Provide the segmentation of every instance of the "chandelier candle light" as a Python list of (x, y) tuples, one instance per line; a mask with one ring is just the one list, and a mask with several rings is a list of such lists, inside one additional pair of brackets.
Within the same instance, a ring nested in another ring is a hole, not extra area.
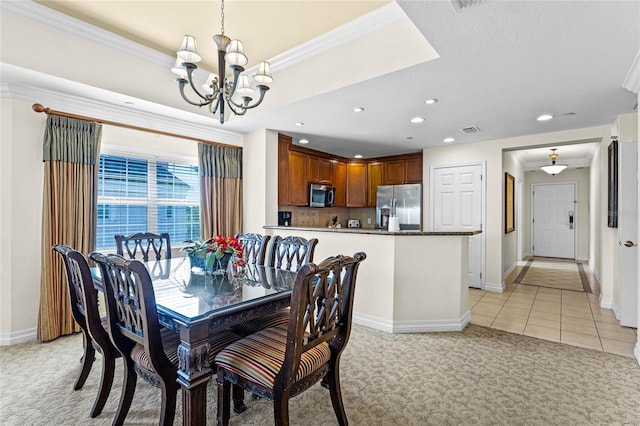
[(558, 157), (558, 153), (557, 155), (555, 151), (558, 149), (551, 149), (552, 153), (549, 156), (553, 164), (549, 165), (545, 165), (540, 167), (543, 171), (549, 174), (554, 176), (562, 171), (568, 167), (566, 164), (556, 164), (556, 160)]
[[(221, 33), (212, 37), (218, 48), (218, 75), (211, 73), (206, 82), (202, 85), (203, 93), (194, 85), (193, 72), (198, 68), (196, 63), (201, 61), (201, 57), (197, 52), (195, 36), (185, 35), (181, 46), (177, 53), (176, 62), (171, 71), (178, 75), (177, 81), (181, 97), (188, 103), (199, 107), (208, 106), (211, 113), (215, 114), (219, 111), (219, 120), (222, 125), (225, 121), (225, 102), (235, 115), (244, 115), (248, 109), (256, 108), (263, 101), (265, 94), (273, 80), (271, 75), (269, 62), (263, 61), (259, 63), (257, 71), (253, 78), (256, 84), (256, 88), (259, 92), (259, 98), (254, 104), (250, 104), (253, 99), (252, 96), (255, 91), (251, 84), (249, 76), (242, 74), (245, 70), (244, 66), (248, 63), (248, 59), (244, 53), (243, 45), (240, 40), (232, 40), (224, 34), (224, 0), (221, 1)], [(193, 102), (185, 94), (184, 89), (187, 83), (201, 100)], [(227, 62), (234, 76), (225, 77)], [(240, 99), (235, 101), (234, 95)]]

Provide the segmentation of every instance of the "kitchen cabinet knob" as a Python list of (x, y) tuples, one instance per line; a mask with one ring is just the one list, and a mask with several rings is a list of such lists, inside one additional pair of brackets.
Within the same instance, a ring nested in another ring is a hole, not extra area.
[(637, 245), (633, 243), (634, 242), (628, 240), (623, 244), (627, 247), (632, 247)]

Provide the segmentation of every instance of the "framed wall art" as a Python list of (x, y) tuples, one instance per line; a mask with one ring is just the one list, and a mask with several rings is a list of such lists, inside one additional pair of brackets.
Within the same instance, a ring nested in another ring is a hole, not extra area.
[(511, 175), (505, 171), (505, 234), (515, 231), (515, 178)]
[(614, 140), (609, 144), (608, 151), (608, 192), (608, 227), (613, 228), (618, 228), (618, 140)]

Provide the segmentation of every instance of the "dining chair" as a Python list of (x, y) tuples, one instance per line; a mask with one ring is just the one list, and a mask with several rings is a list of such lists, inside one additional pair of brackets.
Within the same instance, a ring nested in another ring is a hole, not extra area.
[[(267, 266), (275, 267), (279, 269), (298, 271), (302, 266), (312, 262), (316, 245), (318, 244), (318, 239), (314, 238), (309, 240), (296, 236), (283, 237), (275, 236), (272, 241), (270, 250), (269, 259)], [(245, 336), (259, 331), (263, 329), (287, 323), (289, 319), (289, 309), (286, 308), (279, 311), (235, 325), (232, 329), (234, 332)]]
[(114, 236), (116, 243), (117, 253), (122, 256), (125, 256), (131, 259), (137, 259), (147, 263), (150, 259), (150, 255), (154, 256), (150, 260), (171, 259), (171, 250), (170, 237), (168, 233), (154, 234), (147, 231), (142, 233), (136, 233), (126, 236), (118, 234)]
[[(122, 394), (113, 424), (115, 426), (122, 425), (128, 413), (135, 391), (137, 375), (151, 384), (162, 389), (162, 399), (159, 425), (172, 425), (175, 416), (177, 384), (178, 357), (177, 352), (180, 341), (178, 334), (172, 330), (160, 326), (152, 280), (144, 264), (137, 260), (125, 258), (116, 254), (106, 255), (94, 252), (89, 255), (100, 267), (107, 307), (108, 331), (115, 346), (124, 359), (124, 376)], [(230, 332), (224, 331), (209, 338), (210, 350), (209, 364), (217, 352), (240, 337)]]
[(112, 385), (115, 368), (115, 359), (120, 355), (111, 342), (106, 329), (106, 318), (101, 318), (98, 302), (97, 291), (94, 287), (90, 268), (84, 255), (68, 245), (55, 245), (51, 248), (60, 254), (64, 262), (70, 296), (72, 316), (82, 330), (84, 351), (80, 374), (74, 385), (74, 391), (82, 388), (91, 370), (95, 357), (96, 349), (102, 356), (102, 370), (100, 386), (90, 414), (92, 418), (100, 415), (108, 398)]
[(236, 237), (242, 245), (246, 264), (264, 265), (267, 246), (271, 236), (267, 235), (264, 236), (256, 233), (247, 233), (243, 234), (237, 234)]
[[(230, 418), (231, 385), (245, 389), (260, 397), (273, 401), (274, 422), (277, 426), (289, 424), (288, 402), (290, 398), (304, 391), (326, 376), (334, 411), (340, 425), (348, 425), (341, 394), (339, 371), (340, 358), (350, 336), (354, 294), (357, 272), (360, 264), (366, 257), (365, 253), (359, 252), (350, 257), (340, 255), (328, 258), (318, 265), (308, 263), (297, 272), (291, 300), (289, 323), (268, 328), (246, 337), (226, 347), (216, 357), (218, 398), (217, 425), (227, 426)], [(234, 390), (234, 405), (243, 411), (243, 402), (236, 399), (238, 395)]]

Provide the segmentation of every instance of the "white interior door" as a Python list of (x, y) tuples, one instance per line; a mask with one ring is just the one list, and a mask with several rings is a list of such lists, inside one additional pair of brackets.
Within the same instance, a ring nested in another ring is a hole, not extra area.
[(637, 187), (637, 142), (624, 142), (619, 145), (619, 154), (618, 227), (620, 243), (619, 252), (619, 262), (620, 298), (618, 306), (620, 306), (620, 325), (637, 328), (638, 320), (638, 307), (637, 254), (638, 198)]
[[(482, 229), (483, 216), (482, 209), (484, 198), (482, 180), (483, 168), (482, 164), (442, 167), (434, 168), (431, 179), (432, 185), (432, 230), (437, 231), (468, 231)], [(482, 288), (484, 263), (484, 232), (470, 237), (469, 242), (469, 287)]]
[(577, 205), (575, 183), (560, 183), (558, 184), (536, 184), (532, 186), (532, 214), (533, 244), (532, 251), (535, 256), (553, 257), (575, 259), (575, 229), (577, 225)]

